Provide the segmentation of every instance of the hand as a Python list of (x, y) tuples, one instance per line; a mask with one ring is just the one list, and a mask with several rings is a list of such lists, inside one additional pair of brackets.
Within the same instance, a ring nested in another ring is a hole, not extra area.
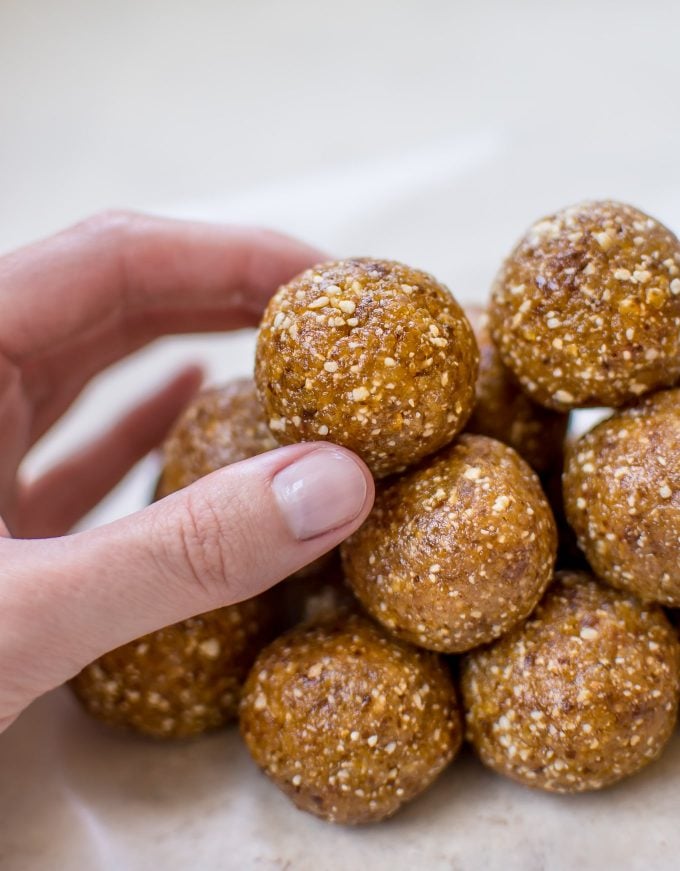
[(93, 443), (33, 483), (22, 482), (20, 468), (25, 453), (61, 417), (94, 374), (162, 334), (254, 326), (275, 287), (322, 257), (316, 250), (272, 232), (168, 221), (139, 215), (107, 214), (87, 221), (52, 238), (0, 259), (0, 663), (0, 730), (8, 725), (34, 698), (65, 681), (102, 653), (167, 624), (255, 595), (332, 548), (359, 526), (372, 506), (373, 482), (364, 464), (348, 451), (323, 443), (289, 446), (229, 467), (125, 519), (91, 531), (67, 535), (69, 529), (105, 495), (138, 459), (158, 443), (200, 383), (200, 371), (188, 368)]

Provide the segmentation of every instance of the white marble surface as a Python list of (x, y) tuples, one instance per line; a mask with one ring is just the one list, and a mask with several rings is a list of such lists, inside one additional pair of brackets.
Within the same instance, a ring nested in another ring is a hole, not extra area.
[(2, 775), (0, 868), (7, 869), (73, 869), (77, 871), (157, 871), (161, 869), (248, 869), (310, 871), (350, 871), (358, 868), (397, 871), (531, 871), (584, 869), (642, 871), (677, 868), (680, 808), (680, 741), (677, 737), (661, 762), (629, 781), (602, 793), (580, 796), (554, 796), (530, 791), (485, 771), (467, 752), (440, 779), (431, 790), (387, 823), (358, 829), (332, 826), (298, 811), (255, 768), (234, 731), (170, 747), (113, 733), (85, 718), (64, 690), (38, 702), (6, 736), (0, 759)]
[[(119, 204), (211, 219), (263, 223), (299, 234), (335, 253), (393, 256), (435, 272), (464, 301), (482, 298), (500, 259), (528, 222), (555, 207), (586, 197), (612, 196), (635, 202), (680, 230), (680, 6), (670, 2), (479, 2), (475, 4), (346, 0), (338, 9), (314, 2), (265, 0), (109, 2), (6, 0), (0, 6), (0, 250), (12, 247), (96, 209)], [(84, 718), (63, 690), (35, 704), (0, 740), (0, 867), (5, 871), (279, 868), (304, 869), (384, 868), (483, 869), (672, 869), (680, 852), (680, 744), (677, 737), (662, 762), (618, 788), (590, 797), (556, 798), (530, 792), (486, 773), (470, 756), (457, 763), (429, 794), (385, 826), (355, 831), (330, 827), (297, 812), (254, 770), (233, 732), (170, 747), (110, 734)], [(203, 359), (215, 380), (248, 371), (252, 336), (167, 338), (97, 379), (29, 463), (35, 471), (87, 437), (184, 358)], [(140, 507), (148, 494), (154, 461), (148, 460), (88, 520), (94, 524)]]

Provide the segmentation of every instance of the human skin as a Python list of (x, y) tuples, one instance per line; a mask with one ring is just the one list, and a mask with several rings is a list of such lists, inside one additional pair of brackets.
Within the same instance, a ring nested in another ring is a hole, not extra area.
[(330, 550), (361, 524), (373, 501), (373, 481), (363, 463), (347, 450), (323, 443), (285, 447), (220, 470), (129, 517), (90, 531), (68, 534), (74, 524), (108, 492), (140, 457), (158, 444), (202, 381), (197, 367), (185, 368), (103, 434), (33, 482), (23, 478), (21, 466), (25, 454), (65, 413), (89, 381), (103, 369), (163, 334), (236, 329), (256, 325), (268, 300), (278, 286), (325, 255), (303, 244), (270, 231), (172, 221), (118, 211), (93, 217), (53, 237), (0, 258), (0, 662), (0, 730), (8, 726), (32, 700), (70, 678), (103, 653), (161, 627), (253, 596)]

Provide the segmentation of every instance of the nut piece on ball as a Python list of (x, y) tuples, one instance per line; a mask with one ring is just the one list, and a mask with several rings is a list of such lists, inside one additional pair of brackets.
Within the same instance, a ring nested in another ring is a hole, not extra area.
[(552, 576), (557, 544), (554, 518), (536, 475), (512, 448), (483, 436), (465, 434), (452, 445), (383, 489), (377, 496), (373, 510), (361, 528), (342, 545), (341, 550), (347, 581), (365, 608), (394, 634), (420, 646), (448, 653), (461, 652), (497, 638), (528, 616), (539, 600)]
[(299, 808), (335, 823), (353, 824), (375, 822), (388, 817), (427, 788), (452, 759), (461, 745), (462, 728), (455, 691), (448, 668), (436, 655), (410, 647), (386, 635), (381, 628), (357, 614), (295, 629), (275, 641), (259, 655), (246, 684), (241, 709), (241, 731), (254, 760)]
[(110, 725), (122, 727), (157, 738), (182, 738), (196, 735), (225, 725), (236, 718), (243, 683), (256, 656), (271, 637), (272, 616), (270, 600), (264, 596), (206, 613), (152, 633), (106, 654), (86, 667), (70, 683), (76, 696), (90, 714)]
[(474, 403), (478, 353), (472, 330), (463, 312), (446, 288), (429, 275), (395, 262), (369, 259), (352, 259), (321, 265), (305, 272), (277, 291), (264, 314), (257, 342), (256, 381), (272, 431), (282, 444), (323, 439), (345, 446), (359, 454), (378, 478), (401, 470), (449, 443), (464, 428)]
[(469, 653), (462, 665), (462, 689), (468, 737), (485, 765), (525, 785), (556, 792), (579, 792), (602, 788), (635, 773), (659, 755), (674, 729), (680, 687), (678, 643), (673, 629), (660, 607), (643, 605), (639, 600), (598, 584), (588, 573), (559, 572), (543, 601), (525, 624), (490, 647)]
[(680, 376), (680, 242), (668, 228), (631, 206), (606, 201), (581, 203), (536, 222), (506, 260), (495, 282), (490, 310), (491, 332), (505, 364), (514, 372), (523, 387), (537, 402), (558, 410), (595, 406), (618, 407), (649, 391), (674, 384)]
[(512, 447), (540, 474), (563, 468), (563, 448), (569, 416), (545, 408), (532, 401), (522, 389), (512, 372), (504, 365), (489, 332), (487, 312), (478, 307), (466, 307), (465, 312), (474, 330), (480, 353), (479, 375), (477, 379), (475, 408), (466, 428), (468, 432), (482, 434), (499, 440)]
[(590, 564), (599, 577), (616, 587), (668, 606), (680, 607), (680, 389), (659, 392), (645, 398), (638, 404), (616, 413), (579, 439), (569, 452), (563, 481), (566, 515)]

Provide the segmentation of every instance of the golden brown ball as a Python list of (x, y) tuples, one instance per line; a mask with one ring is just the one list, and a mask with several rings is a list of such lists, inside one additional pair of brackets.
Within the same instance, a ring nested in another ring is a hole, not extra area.
[(490, 334), (488, 326), (488, 313), (480, 307), (466, 307), (465, 311), (474, 331), (480, 354), (479, 374), (476, 387), (476, 402), (473, 413), (466, 426), (467, 431), (492, 437), (511, 446), (540, 474), (562, 467), (563, 457), (563, 447), (569, 416), (547, 409), (532, 401), (522, 389), (514, 375), (504, 364)]
[(578, 792), (602, 788), (637, 772), (660, 754), (674, 728), (680, 688), (680, 652), (675, 634), (661, 608), (642, 604), (639, 600), (598, 584), (592, 577), (584, 573), (559, 572), (541, 604), (525, 624), (490, 647), (469, 653), (462, 665), (462, 690), (467, 723), (467, 734), (484, 764), (525, 785), (556, 792)]
[(299, 808), (333, 822), (353, 824), (375, 822), (390, 816), (429, 786), (460, 749), (462, 729), (455, 691), (448, 668), (436, 655), (410, 647), (387, 636), (377, 625), (356, 614), (302, 627), (276, 640), (260, 654), (248, 679), (241, 707), (241, 731), (254, 760)]
[(582, 437), (569, 452), (564, 479), (565, 506), (568, 520), (576, 532), (579, 544), (596, 574), (614, 586), (668, 606), (680, 607), (680, 389), (659, 392), (643, 399), (636, 405), (616, 413)]
[(680, 378), (680, 244), (674, 234), (660, 223), (631, 206), (605, 201), (583, 203), (563, 210), (534, 224), (505, 262), (495, 282), (490, 310), (491, 330), (504, 362), (517, 376), (524, 390), (537, 402), (558, 410), (594, 406), (618, 407), (651, 390), (671, 385)]
[(163, 470), (157, 490), (158, 498), (168, 495), (221, 468), (276, 448), (278, 444), (269, 431), (262, 406), (259, 400), (252, 379), (243, 378), (232, 381), (222, 386), (203, 391), (190, 403), (173, 428), (163, 446)]
[(272, 432), (282, 444), (323, 439), (345, 446), (359, 454), (378, 478), (402, 470), (451, 441), (463, 428), (472, 410), (479, 355), (469, 322), (447, 289), (428, 274), (395, 262), (369, 259), (355, 259), (329, 263), (310, 269), (279, 289), (269, 304), (261, 324), (256, 351), (256, 380)]
[(257, 654), (270, 639), (273, 620), (270, 601), (264, 595), (254, 599), (206, 613), (152, 633), (106, 654), (82, 670), (71, 682), (75, 695), (90, 714), (110, 725), (122, 727), (157, 738), (181, 738), (195, 735), (223, 726), (236, 718), (243, 683)]
[(462, 435), (458, 441), (380, 491), (366, 523), (343, 544), (341, 550), (347, 581), (365, 608), (390, 631), (412, 643), (441, 652), (460, 652), (493, 640), (527, 617), (539, 600), (551, 578), (556, 552), (556, 532), (553, 517), (536, 475), (512, 448), (481, 435)]

